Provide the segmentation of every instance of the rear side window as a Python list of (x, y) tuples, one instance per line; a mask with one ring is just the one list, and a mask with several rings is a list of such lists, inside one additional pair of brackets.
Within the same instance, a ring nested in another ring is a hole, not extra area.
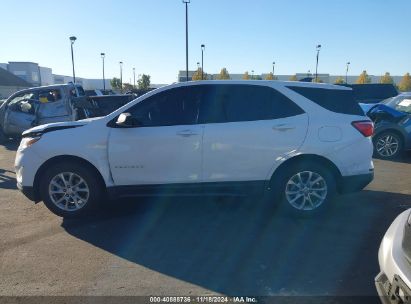
[(288, 88), (312, 101), (317, 104), (326, 109), (333, 112), (344, 114), (355, 115), (359, 115), (363, 116), (364, 112), (354, 98), (352, 90), (345, 90), (329, 89), (306, 87), (288, 86)]
[(247, 121), (268, 120), (294, 116), (305, 112), (288, 98), (277, 91), (269, 87), (253, 85), (211, 85), (207, 90), (207, 96), (201, 110), (201, 121), (205, 123), (232, 122)]

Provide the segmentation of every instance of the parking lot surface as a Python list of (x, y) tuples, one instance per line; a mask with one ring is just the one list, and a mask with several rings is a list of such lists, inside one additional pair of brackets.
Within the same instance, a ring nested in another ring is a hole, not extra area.
[(20, 296), (25, 295), (206, 295), (215, 294), (238, 295), (375, 295), (374, 278), (379, 271), (377, 253), (383, 235), (394, 218), (402, 211), (411, 207), (411, 154), (396, 162), (375, 160), (376, 178), (364, 191), (338, 197), (326, 213), (317, 217), (297, 219), (264, 211), (258, 199), (232, 200), (192, 198), (144, 199), (111, 202), (99, 216), (80, 220), (63, 220), (49, 212), (42, 203), (36, 205), (30, 202), (16, 189), (13, 168), (16, 142), (0, 147), (0, 295)]

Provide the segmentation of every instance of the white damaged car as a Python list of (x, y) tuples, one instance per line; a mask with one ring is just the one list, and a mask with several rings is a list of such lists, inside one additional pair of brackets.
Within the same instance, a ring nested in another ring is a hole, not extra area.
[(390, 226), (383, 239), (379, 250), (378, 257), (381, 271), (375, 279), (376, 287), (381, 300), (384, 304), (389, 303), (411, 303), (411, 208), (399, 215)]

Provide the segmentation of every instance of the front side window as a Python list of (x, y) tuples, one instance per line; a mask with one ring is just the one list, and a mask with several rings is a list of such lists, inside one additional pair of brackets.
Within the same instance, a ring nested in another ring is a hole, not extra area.
[(8, 106), (10, 110), (17, 112), (21, 112), (25, 113), (34, 114), (35, 112), (35, 104), (38, 98), (36, 92), (25, 92), (27, 93), (23, 93), (16, 96), (9, 102)]
[(132, 107), (129, 111), (131, 115), (135, 118), (145, 127), (147, 127), (181, 125), (189, 125), (197, 123), (198, 117), (199, 107), (202, 97), (202, 90), (194, 87), (183, 87), (179, 88), (175, 88), (155, 94)]

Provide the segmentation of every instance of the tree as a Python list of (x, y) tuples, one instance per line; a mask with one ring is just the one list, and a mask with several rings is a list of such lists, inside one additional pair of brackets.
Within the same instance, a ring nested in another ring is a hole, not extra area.
[(115, 90), (120, 90), (121, 88), (121, 83), (119, 78), (114, 77), (112, 80), (110, 80), (111, 87)]
[(364, 84), (371, 83), (371, 79), (365, 70), (364, 70), (357, 79), (356, 82), (356, 84)]
[(392, 84), (394, 83), (393, 79), (390, 75), (390, 73), (386, 72), (385, 75), (380, 78), (380, 83), (383, 84)]
[(225, 80), (230, 79), (230, 76), (226, 68), (222, 68), (219, 75), (217, 77), (218, 80)]
[[(198, 68), (196, 72), (193, 74), (192, 79), (194, 81), (203, 80), (202, 78), (203, 76), (202, 74), (203, 72), (201, 68)], [(206, 80), (207, 78), (206, 73), (204, 73), (204, 80)]]
[(242, 79), (245, 80), (249, 80), (250, 78), (248, 71), (247, 71), (243, 74)]
[(138, 89), (142, 90), (146, 90), (150, 88), (150, 75), (143, 74), (138, 80), (137, 85), (138, 83)]
[(130, 91), (134, 89), (133, 85), (132, 85), (128, 83), (124, 83), (123, 86), (123, 90), (127, 92), (128, 91)]
[(298, 80), (296, 75), (292, 75), (289, 79), (289, 81), (297, 81)]
[(345, 81), (343, 77), (341, 76), (337, 77), (337, 78), (334, 83), (335, 84), (345, 84)]
[(399, 90), (402, 91), (411, 91), (411, 78), (410, 73), (406, 73), (401, 80), (398, 86)]
[(317, 83), (323, 83), (323, 79), (322, 81), (321, 79), (317, 77), (318, 78), (314, 78), (313, 77), (312, 82)]
[(272, 72), (270, 72), (270, 73), (266, 75), (265, 80), (278, 80), (278, 77), (274, 76)]

